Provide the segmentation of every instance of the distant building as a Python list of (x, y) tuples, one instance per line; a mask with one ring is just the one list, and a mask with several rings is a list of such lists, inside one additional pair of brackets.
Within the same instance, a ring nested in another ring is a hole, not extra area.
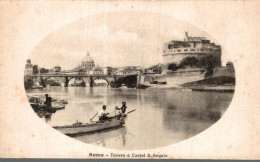
[(38, 69), (38, 65), (34, 65), (33, 68), (33, 74), (38, 74), (39, 70)]
[[(85, 57), (84, 57), (79, 65), (73, 69), (73, 71), (78, 73), (79, 75), (79, 73), (83, 75), (83, 74), (90, 75), (94, 75), (95, 63), (92, 57), (91, 58), (89, 53), (88, 51)], [(96, 73), (98, 73), (97, 71)]]
[(150, 68), (146, 69), (145, 73), (146, 72), (147, 73), (160, 74), (162, 73), (162, 69), (160, 67), (156, 67), (154, 68)]
[(31, 60), (29, 59), (27, 59), (25, 69), (25, 75), (28, 75), (33, 74), (33, 65), (31, 64)]
[(125, 69), (125, 75), (131, 75), (140, 74), (141, 72), (141, 70), (139, 69)]
[(47, 69), (49, 73), (54, 73), (54, 68), (50, 68), (52, 69)]
[(85, 70), (81, 69), (77, 71), (77, 74), (80, 75), (85, 75), (86, 74)]
[(113, 68), (111, 67), (106, 67), (104, 68), (103, 69), (103, 74), (106, 75), (113, 75)]
[(91, 70), (95, 68), (95, 64), (93, 58), (92, 60), (92, 56), (91, 58), (89, 53), (88, 51), (86, 56), (85, 56), (81, 62), (81, 67), (85, 70)]
[(43, 68), (39, 68), (39, 73), (49, 73), (50, 70), (48, 69)]
[(142, 73), (144, 70), (144, 68), (137, 66), (124, 66), (126, 67), (122, 67), (115, 69), (114, 70), (114, 74), (117, 75), (134, 75)]
[(55, 71), (53, 72), (60, 72), (61, 71), (61, 67), (57, 65), (56, 65), (53, 70)]
[(103, 69), (100, 67), (95, 67), (97, 68), (93, 69), (93, 75), (104, 75)]
[(164, 71), (162, 70), (165, 69), (164, 65), (159, 63), (160, 64), (155, 65), (145, 69), (145, 73), (147, 73), (160, 74)]
[(78, 66), (73, 69), (73, 71), (77, 72), (78, 71), (83, 70), (82, 66), (79, 64)]
[(184, 58), (189, 57), (195, 57), (197, 58), (202, 57), (206, 55), (211, 55), (216, 56), (219, 63), (218, 67), (219, 66), (221, 66), (221, 46), (215, 44), (210, 42), (211, 41), (204, 37), (192, 37), (188, 36), (188, 32), (185, 32), (185, 36), (184, 41), (181, 41), (173, 40), (169, 42), (164, 44), (163, 49), (163, 62), (164, 64), (173, 63), (179, 64)]
[(118, 68), (117, 70), (116, 68), (115, 75), (125, 75), (126, 73), (126, 72), (125, 68)]

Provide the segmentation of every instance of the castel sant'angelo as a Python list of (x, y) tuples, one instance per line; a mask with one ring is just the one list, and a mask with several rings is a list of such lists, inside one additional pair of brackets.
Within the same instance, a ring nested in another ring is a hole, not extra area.
[(164, 64), (173, 63), (179, 64), (184, 58), (189, 57), (194, 57), (198, 58), (202, 57), (206, 55), (213, 55), (218, 59), (220, 64), (219, 66), (221, 66), (221, 46), (210, 42), (206, 37), (190, 37), (186, 31), (184, 41), (173, 40), (169, 42), (164, 44), (163, 49), (163, 62)]

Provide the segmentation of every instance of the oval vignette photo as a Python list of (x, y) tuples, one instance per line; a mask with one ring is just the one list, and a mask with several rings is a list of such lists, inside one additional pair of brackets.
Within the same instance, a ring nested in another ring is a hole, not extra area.
[(124, 12), (117, 12), (105, 13), (84, 18), (71, 23), (51, 33), (39, 42), (32, 51), (25, 63), (24, 84), (28, 100), (35, 114), (41, 120), (61, 133), (85, 143), (108, 148), (131, 150), (152, 149), (170, 145), (185, 140), (198, 134), (205, 130), (221, 119), (232, 100), (235, 88), (235, 71), (234, 66), (223, 47), (220, 40), (215, 40), (212, 33), (208, 33), (188, 23), (177, 20), (173, 17), (147, 12), (132, 11)]

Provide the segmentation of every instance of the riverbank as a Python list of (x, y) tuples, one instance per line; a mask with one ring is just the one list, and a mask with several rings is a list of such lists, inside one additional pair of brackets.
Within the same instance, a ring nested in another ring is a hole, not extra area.
[(214, 77), (201, 80), (178, 85), (176, 84), (150, 84), (148, 88), (152, 88), (167, 89), (187, 89), (195, 91), (207, 91), (226, 92), (234, 92), (235, 88), (235, 78), (231, 77), (223, 76), (219, 77)]
[(223, 76), (219, 77), (214, 77), (205, 79), (198, 81), (187, 83), (181, 85), (182, 87), (190, 89), (194, 91), (209, 91), (226, 92), (234, 92), (235, 88), (235, 78), (231, 77)]
[(197, 86), (193, 87), (190, 87), (188, 88), (194, 91), (209, 91), (224, 92), (234, 92), (235, 87), (233, 86)]

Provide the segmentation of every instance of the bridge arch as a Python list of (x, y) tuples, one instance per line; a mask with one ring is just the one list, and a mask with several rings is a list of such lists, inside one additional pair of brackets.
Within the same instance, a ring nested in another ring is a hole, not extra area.
[(68, 87), (70, 81), (73, 79), (78, 79), (84, 82), (85, 86), (87, 86), (87, 82), (88, 83), (90, 82), (83, 77), (78, 77), (74, 76), (76, 77), (70, 77), (67, 79), (65, 79), (65, 83)]
[(91, 85), (93, 85), (94, 81), (97, 80), (101, 79), (106, 81), (108, 85), (106, 86), (110, 86), (110, 82), (109, 79), (108, 79), (105, 77), (99, 76), (101, 77), (93, 77), (92, 82), (91, 80)]
[(41, 82), (43, 85), (47, 85), (48, 78), (49, 79), (53, 79), (59, 83), (61, 84), (64, 83), (66, 84), (66, 78), (64, 77), (59, 77), (51, 76), (47, 76), (45, 77), (41, 77)]

